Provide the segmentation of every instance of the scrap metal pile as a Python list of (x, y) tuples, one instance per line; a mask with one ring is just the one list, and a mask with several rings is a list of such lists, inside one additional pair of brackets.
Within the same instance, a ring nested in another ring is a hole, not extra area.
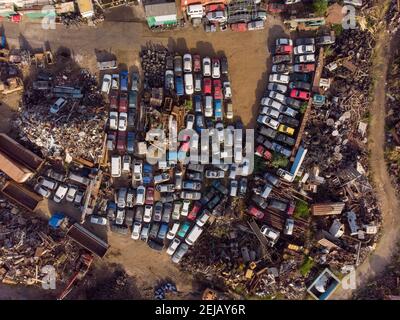
[[(64, 157), (68, 155), (74, 158), (82, 158), (95, 163), (98, 162), (103, 153), (104, 128), (107, 120), (107, 116), (102, 97), (98, 89), (96, 78), (86, 70), (75, 71), (70, 67), (66, 67), (63, 71), (54, 76), (48, 75), (46, 82), (40, 72), (35, 82), (25, 90), (19, 115), (13, 124), (19, 134), (20, 140), (30, 143), (37, 147), (44, 157)], [(59, 101), (63, 101), (59, 110), (51, 111), (52, 106), (56, 105)]]
[(42, 279), (45, 275), (42, 269), (45, 266), (50, 266), (55, 268), (57, 281), (65, 279), (65, 277), (73, 268), (73, 264), (79, 254), (79, 249), (75, 244), (66, 240), (64, 231), (60, 230), (54, 231), (50, 230), (47, 223), (40, 219), (29, 215), (25, 215), (15, 206), (11, 204), (3, 198), (0, 198), (0, 282), (9, 284), (41, 285)]

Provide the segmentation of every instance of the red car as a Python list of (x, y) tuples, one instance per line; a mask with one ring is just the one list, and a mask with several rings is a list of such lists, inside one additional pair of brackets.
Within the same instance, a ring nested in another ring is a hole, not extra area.
[(295, 89), (292, 89), (290, 93), (290, 97), (307, 101), (310, 99), (310, 93), (308, 92)]
[(296, 207), (294, 203), (290, 202), (287, 211), (288, 216), (289, 215), (293, 215), (295, 208)]
[(196, 202), (189, 214), (188, 213), (187, 219), (190, 220), (194, 221), (196, 219), (197, 215), (200, 211), (201, 208), (201, 204), (198, 202)]
[(268, 6), (268, 11), (271, 13), (282, 13), (284, 11), (285, 7), (285, 5), (284, 4), (276, 3), (270, 3)]
[(118, 92), (114, 90), (112, 90), (110, 96), (110, 108), (116, 110), (118, 107)]
[(265, 159), (265, 160), (269, 160), (272, 159), (272, 155), (270, 151), (267, 150), (264, 146), (260, 145), (256, 148), (255, 154)]
[(123, 92), (120, 94), (119, 105), (118, 111), (121, 112), (127, 112), (128, 110), (128, 94), (127, 92)]
[(264, 212), (263, 212), (257, 208), (253, 206), (252, 205), (249, 209), (249, 214), (260, 220), (264, 218)]
[(283, 54), (285, 55), (292, 54), (293, 50), (293, 46), (289, 45), (281, 45), (277, 46), (275, 50), (275, 54)]
[(201, 72), (201, 59), (200, 55), (193, 55), (193, 72)]
[(145, 204), (148, 205), (153, 205), (154, 203), (154, 188), (150, 186), (146, 188), (146, 193)]
[(247, 31), (247, 23), (241, 22), (237, 23), (235, 23), (230, 25), (232, 31), (242, 32)]
[(211, 95), (212, 93), (212, 82), (210, 78), (204, 78), (203, 81), (203, 94), (207, 94)]
[(126, 150), (126, 146), (127, 132), (125, 131), (118, 131), (117, 142), (117, 149), (120, 153), (124, 153)]
[(215, 79), (213, 80), (214, 94), (214, 99), (218, 99), (221, 100), (223, 99), (222, 92), (222, 84), (220, 79)]

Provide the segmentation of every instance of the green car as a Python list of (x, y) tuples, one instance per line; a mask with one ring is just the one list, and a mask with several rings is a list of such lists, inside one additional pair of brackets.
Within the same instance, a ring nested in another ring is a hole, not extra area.
[(188, 222), (184, 222), (180, 229), (179, 230), (177, 235), (182, 238), (184, 238), (190, 227), (190, 223)]

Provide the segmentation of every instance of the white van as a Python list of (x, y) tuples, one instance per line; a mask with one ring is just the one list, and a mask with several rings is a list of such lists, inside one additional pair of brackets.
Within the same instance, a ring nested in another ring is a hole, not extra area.
[(90, 181), (90, 179), (86, 177), (84, 177), (78, 174), (71, 172), (70, 171), (68, 178), (71, 180), (87, 186), (89, 185)]
[(195, 225), (189, 233), (185, 240), (185, 242), (189, 245), (193, 245), (194, 243), (199, 237), (203, 231), (204, 230), (197, 225)]
[(194, 90), (193, 85), (193, 75), (190, 73), (186, 73), (184, 76), (185, 89), (185, 93), (188, 95), (189, 95), (193, 94)]
[(114, 177), (120, 177), (121, 175), (121, 156), (112, 156), (111, 159), (111, 176)]
[(187, 15), (191, 17), (192, 18), (202, 18), (204, 14), (204, 12), (202, 4), (196, 4), (192, 5), (189, 5), (187, 8)]

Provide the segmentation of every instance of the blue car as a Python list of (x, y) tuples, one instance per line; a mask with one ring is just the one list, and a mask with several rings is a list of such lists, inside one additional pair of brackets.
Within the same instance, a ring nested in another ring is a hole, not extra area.
[(202, 129), (205, 129), (205, 122), (203, 114), (199, 113), (196, 113), (195, 118), (195, 127), (198, 134), (200, 134)]
[(194, 107), (194, 111), (199, 113), (203, 113), (202, 100), (200, 95), (194, 95), (193, 98)]
[(129, 94), (129, 109), (133, 109), (136, 110), (137, 106), (137, 92), (135, 91), (130, 91)]
[(166, 223), (162, 223), (158, 232), (157, 238), (158, 237), (160, 240), (164, 240), (168, 231), (168, 224)]
[(175, 78), (175, 82), (176, 92), (178, 96), (183, 96), (184, 94), (184, 90), (183, 79), (184, 78), (176, 76), (178, 77)]
[(128, 79), (129, 75), (128, 71), (124, 70), (120, 72), (120, 90), (123, 91), (128, 91)]
[(146, 185), (151, 184), (151, 183), (153, 179), (153, 168), (151, 164), (145, 163), (143, 166), (143, 184)]
[(214, 109), (215, 121), (222, 121), (223, 119), (222, 105), (222, 101), (219, 99), (215, 100), (214, 101)]
[(135, 133), (133, 132), (128, 132), (127, 137), (127, 152), (131, 154), (135, 153), (134, 152), (135, 135)]

